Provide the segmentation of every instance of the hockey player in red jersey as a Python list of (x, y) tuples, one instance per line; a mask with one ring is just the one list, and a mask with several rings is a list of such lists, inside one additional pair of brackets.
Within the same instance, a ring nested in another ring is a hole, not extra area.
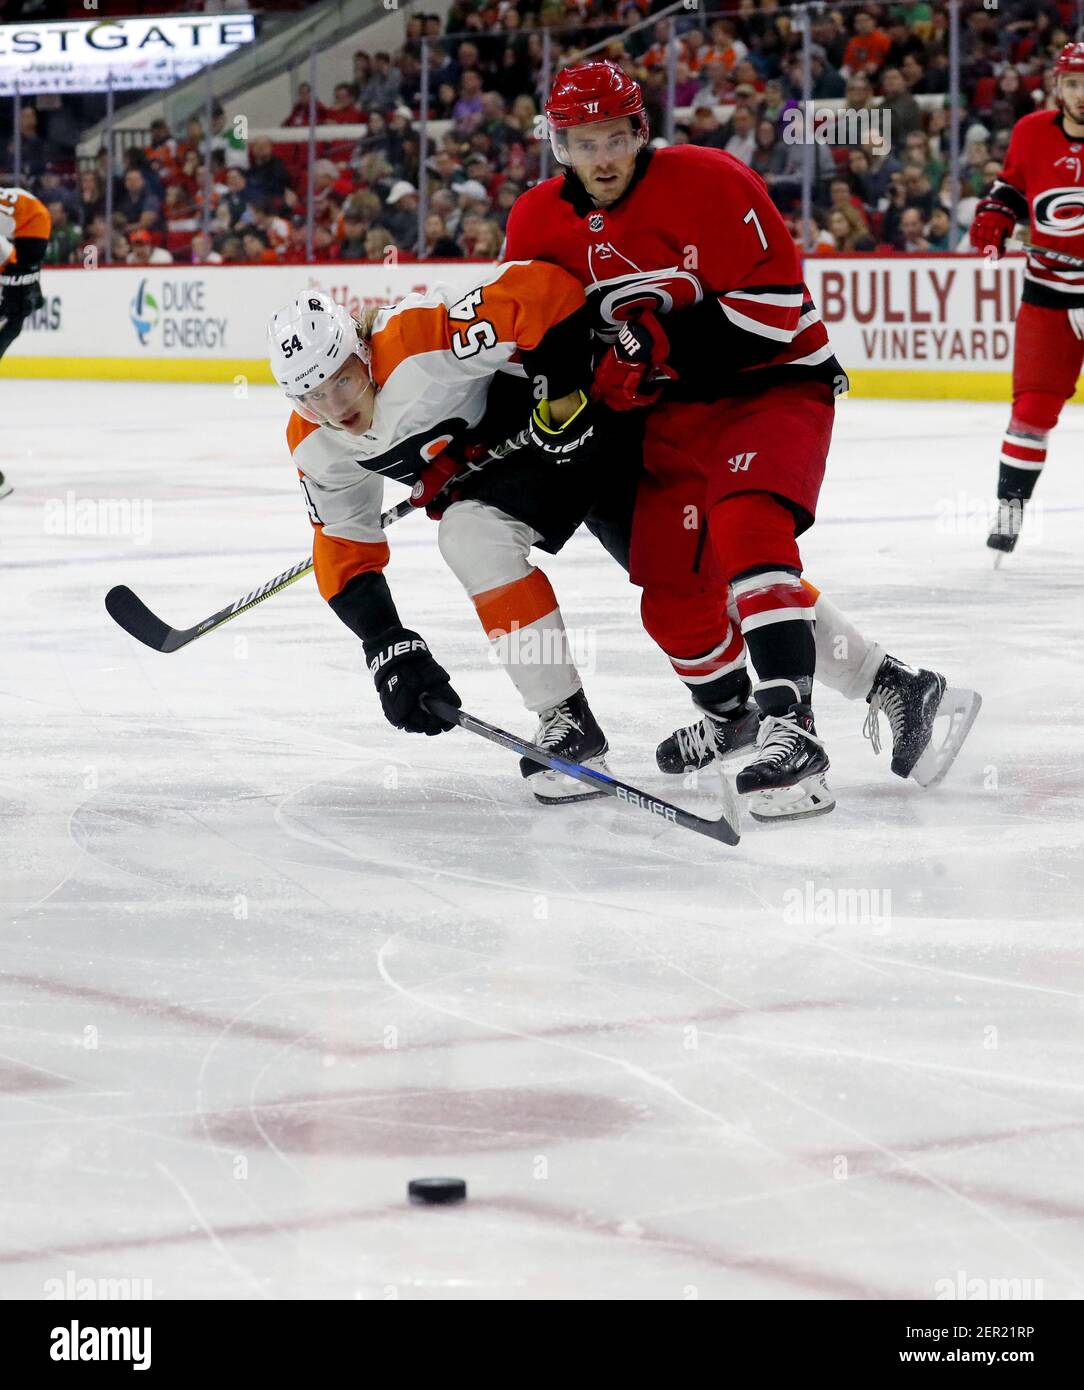
[[(1048, 435), (1057, 423), (1063, 405), (1074, 393), (1084, 358), (1084, 42), (1067, 43), (1054, 64), (1057, 108), (1024, 115), (1015, 125), (1001, 177), (978, 206), (969, 236), (974, 247), (986, 253), (1001, 254), (1017, 223), (1030, 223), (1030, 242), (1021, 303), (1016, 320), (1013, 365), (1013, 406), (1000, 457), (997, 521), (986, 543), (1001, 555), (1015, 548), (1024, 512), (1046, 460)], [(1080, 262), (1074, 269), (1043, 253), (1043, 248)]]
[[(598, 337), (607, 347), (596, 369), (595, 394), (613, 410), (649, 408), (643, 427), (644, 472), (627, 527), (596, 514), (593, 527), (641, 588), (643, 622), (687, 685), (704, 719), (659, 746), (660, 767), (675, 771), (747, 745), (757, 721), (747, 708), (746, 642), (757, 673), (758, 750), (737, 780), (758, 818), (819, 814), (835, 805), (824, 781), (828, 761), (813, 722), (810, 700), (816, 658), (815, 605), (829, 615), (850, 656), (838, 686), (870, 702), (872, 727), (883, 708), (893, 729), (893, 770), (907, 777), (926, 751), (946, 681), (936, 673), (910, 670), (864, 639), (802, 579), (797, 538), (812, 524), (832, 430), (835, 393), (846, 381), (803, 282), (796, 249), (761, 180), (729, 155), (689, 146), (650, 151), (640, 89), (610, 63), (590, 63), (560, 73), (546, 107), (555, 154), (567, 171), (522, 195), (508, 222), (507, 256), (551, 260), (578, 276), (587, 289)], [(967, 732), (961, 718), (923, 780), (941, 777)]]

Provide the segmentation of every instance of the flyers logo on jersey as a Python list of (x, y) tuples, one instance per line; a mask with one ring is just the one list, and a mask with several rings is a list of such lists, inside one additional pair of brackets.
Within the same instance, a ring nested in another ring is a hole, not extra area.
[(757, 451), (751, 451), (737, 454), (728, 460), (728, 464), (732, 472), (736, 473), (740, 471), (748, 472), (752, 461), (756, 456)]
[(1084, 229), (1084, 188), (1078, 186), (1047, 189), (1034, 199), (1032, 212), (1036, 230), (1050, 236), (1076, 236)]

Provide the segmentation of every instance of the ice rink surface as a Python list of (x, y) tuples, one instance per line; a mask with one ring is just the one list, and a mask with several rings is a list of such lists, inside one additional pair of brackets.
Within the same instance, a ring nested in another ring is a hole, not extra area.
[[(104, 591), (126, 582), (169, 622), (186, 627), (305, 555), (311, 533), (284, 442), (285, 408), (270, 388), (238, 401), (231, 387), (27, 382), (3, 380), (4, 468), (18, 490), (0, 505), (4, 750), (0, 771), (3, 949), (0, 967), (0, 1296), (40, 1298), (66, 1280), (149, 1280), (154, 1297), (935, 1298), (967, 1281), (1010, 1280), (1049, 1299), (1084, 1295), (1084, 1097), (1081, 927), (1084, 874), (1083, 410), (1066, 411), (1019, 551), (996, 573), (983, 543), (1005, 406), (842, 401), (818, 527), (802, 542), (808, 575), (889, 652), (981, 690), (986, 704), (949, 780), (930, 793), (894, 777), (861, 736), (865, 707), (823, 690), (816, 701), (839, 807), (829, 817), (784, 827), (752, 824), (733, 850), (605, 802), (545, 809), (532, 802), (509, 754), (459, 731), (431, 741), (396, 733), (383, 722), (357, 643), (305, 581), (172, 657), (141, 648), (105, 615)], [(688, 789), (654, 771), (655, 742), (691, 716), (684, 693), (637, 624), (636, 592), (586, 534), (544, 561), (581, 648), (587, 690), (611, 741), (614, 773), (698, 810), (714, 808), (711, 777)], [(420, 515), (394, 528), (389, 576), (403, 619), (426, 635), (472, 712), (526, 734), (532, 730)], [(407, 1206), (407, 1180), (444, 1172), (468, 1179), (470, 1202), (445, 1210)]]

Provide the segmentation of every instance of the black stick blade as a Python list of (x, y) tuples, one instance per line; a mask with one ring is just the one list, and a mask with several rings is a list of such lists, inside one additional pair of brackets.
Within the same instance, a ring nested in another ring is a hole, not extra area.
[(156, 651), (162, 652), (171, 650), (170, 638), (174, 631), (151, 611), (127, 586), (121, 585), (110, 589), (105, 598), (106, 610), (116, 623), (133, 637)]

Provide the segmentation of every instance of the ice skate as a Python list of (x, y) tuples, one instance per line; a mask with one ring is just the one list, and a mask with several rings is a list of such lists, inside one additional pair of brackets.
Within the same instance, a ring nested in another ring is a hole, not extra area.
[[(534, 741), (537, 746), (553, 756), (603, 771), (609, 771), (604, 759), (609, 745), (591, 710), (582, 689), (558, 705), (541, 713), (539, 725)], [(536, 799), (545, 804), (558, 804), (597, 798), (605, 794), (559, 772), (544, 767), (525, 757), (520, 760), (521, 773), (528, 780)]]
[(0, 474), (0, 500), (9, 495), (14, 491), (12, 484), (6, 478), (2, 471)]
[[(890, 656), (885, 656), (866, 701), (870, 707), (863, 731), (877, 754), (881, 749), (879, 715), (882, 711), (888, 719), (892, 736), (891, 771), (902, 778), (912, 777), (924, 787), (934, 786), (944, 778), (955, 759), (981, 707), (981, 697), (973, 691), (948, 687), (945, 677), (934, 671), (910, 667)], [(949, 722), (944, 737), (935, 743), (935, 723), (938, 717), (946, 717)]]
[(997, 553), (994, 562), (995, 568), (999, 567), (1005, 554), (1012, 553), (1016, 546), (1023, 520), (1024, 504), (1022, 499), (1009, 499), (1001, 498), (998, 502), (998, 512), (993, 528), (988, 536), (986, 545)]
[(724, 715), (705, 710), (702, 718), (692, 725), (677, 730), (659, 744), (656, 751), (657, 765), (662, 772), (676, 776), (704, 768), (714, 759), (721, 760), (742, 749), (754, 745), (759, 727), (759, 713), (753, 706), (744, 705), (733, 715)]
[(779, 714), (763, 712), (756, 742), (757, 754), (738, 774), (735, 787), (739, 795), (748, 797), (750, 814), (759, 821), (805, 818), (828, 813), (835, 807), (835, 800), (827, 785), (825, 777), (829, 762), (823, 743), (817, 736), (811, 707), (800, 700), (798, 688), (790, 682), (775, 681), (756, 688), (757, 701), (763, 709), (765, 688), (777, 698), (780, 685), (789, 686), (795, 700)]

